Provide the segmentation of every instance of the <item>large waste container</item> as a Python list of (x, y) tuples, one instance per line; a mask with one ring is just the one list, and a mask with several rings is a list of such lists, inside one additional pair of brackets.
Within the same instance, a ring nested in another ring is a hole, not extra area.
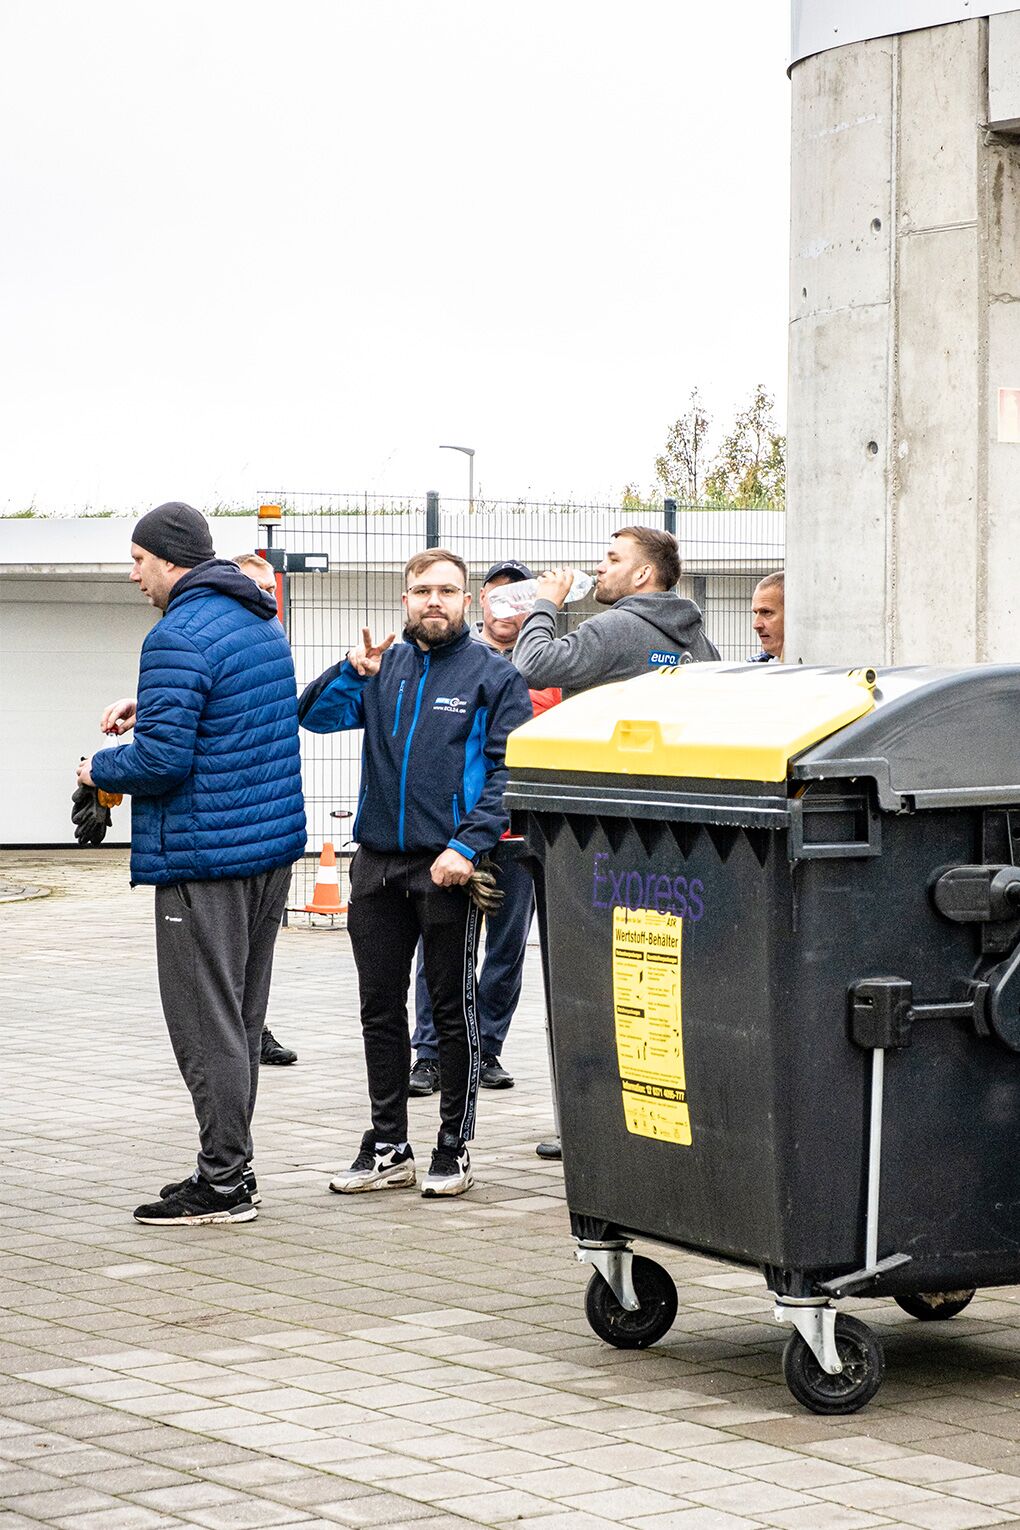
[(874, 1396), (884, 1370), (880, 1343), (862, 1322), (832, 1309), (832, 1297), (889, 1295), (918, 1318), (952, 1317), (979, 1287), (1020, 1281), (1020, 666), (858, 670), (703, 663), (600, 688), (563, 704), (516, 731), (508, 748), (511, 821), (542, 870), (548, 996), (568, 1206), (580, 1256), (595, 1265), (585, 1308), (600, 1337), (626, 1347), (655, 1342), (674, 1321), (677, 1294), (665, 1269), (631, 1253), (638, 1236), (759, 1266), (776, 1298), (776, 1318), (794, 1324), (783, 1367), (793, 1395), (816, 1412), (850, 1413)]

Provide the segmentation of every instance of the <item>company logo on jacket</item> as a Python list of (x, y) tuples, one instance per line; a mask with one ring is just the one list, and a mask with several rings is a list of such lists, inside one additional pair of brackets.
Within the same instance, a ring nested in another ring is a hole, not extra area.
[(462, 715), (466, 715), (468, 702), (458, 696), (437, 696), (433, 706), (433, 710)]
[(650, 652), (648, 660), (649, 667), (664, 668), (672, 668), (681, 664), (693, 662), (691, 654), (687, 651), (680, 653), (658, 650)]

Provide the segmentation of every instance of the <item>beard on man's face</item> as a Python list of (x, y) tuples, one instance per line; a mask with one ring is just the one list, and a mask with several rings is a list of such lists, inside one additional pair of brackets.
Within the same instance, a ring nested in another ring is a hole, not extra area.
[(428, 648), (443, 646), (459, 637), (466, 630), (466, 623), (462, 617), (457, 625), (444, 616), (434, 616), (406, 622), (403, 633), (405, 640), (418, 643)]

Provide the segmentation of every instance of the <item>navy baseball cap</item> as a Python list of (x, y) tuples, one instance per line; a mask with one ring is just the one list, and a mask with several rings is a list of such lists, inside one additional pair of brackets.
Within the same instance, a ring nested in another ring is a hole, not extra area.
[(518, 582), (531, 579), (535, 577), (532, 570), (522, 562), (515, 560), (506, 560), (492, 565), (485, 575), (482, 581), (483, 586), (500, 576), (505, 576), (512, 582)]

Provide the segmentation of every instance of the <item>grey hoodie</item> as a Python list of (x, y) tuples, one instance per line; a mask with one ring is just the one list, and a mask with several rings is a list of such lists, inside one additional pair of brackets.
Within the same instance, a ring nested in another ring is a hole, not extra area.
[(557, 609), (552, 602), (540, 599), (523, 625), (513, 655), (513, 661), (530, 688), (561, 687), (565, 696), (645, 672), (688, 662), (719, 660), (719, 653), (703, 632), (702, 613), (696, 604), (669, 591), (625, 596), (610, 608), (584, 621), (576, 630), (561, 638), (555, 637)]

